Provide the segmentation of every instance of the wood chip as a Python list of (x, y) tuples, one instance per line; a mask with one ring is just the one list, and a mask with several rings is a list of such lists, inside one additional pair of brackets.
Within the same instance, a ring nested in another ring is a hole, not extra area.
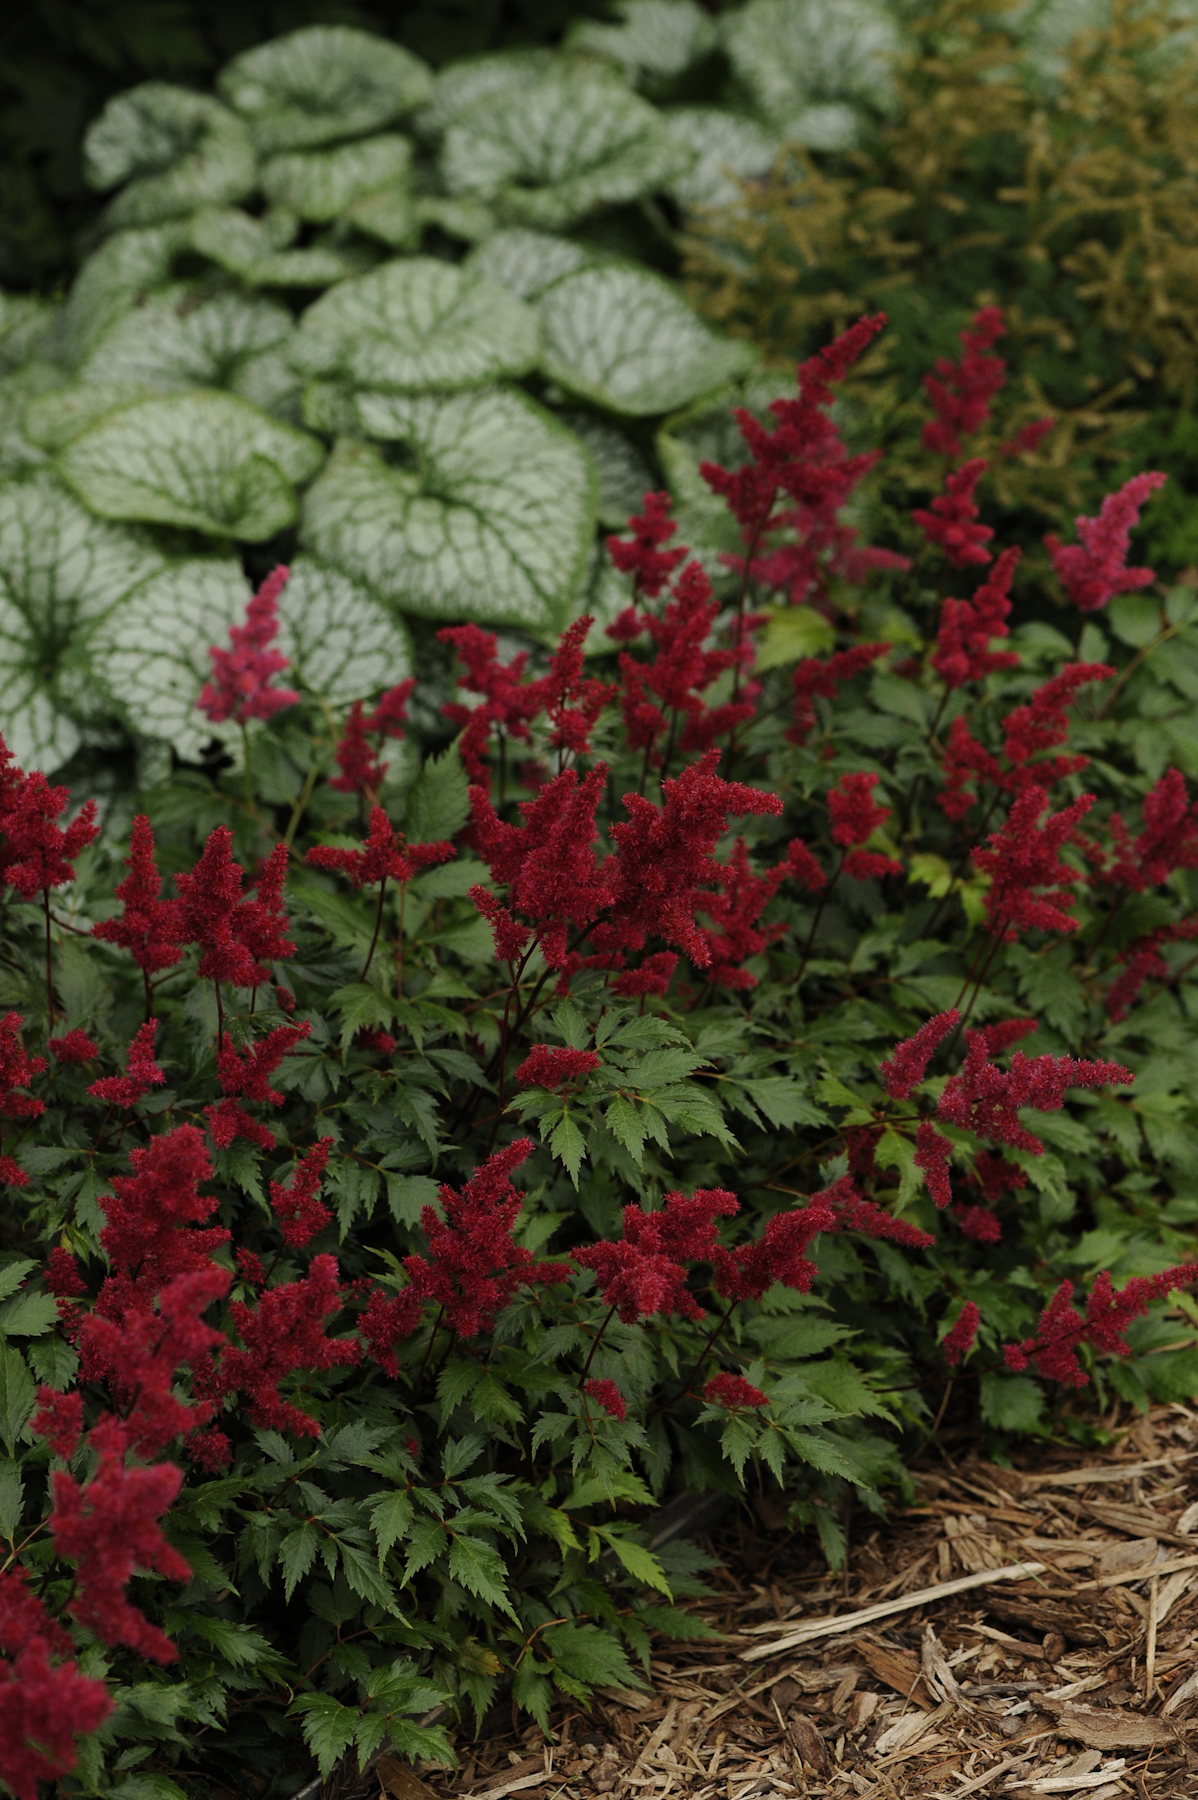
[(827, 1773), (832, 1768), (832, 1759), (822, 1737), (811, 1720), (803, 1713), (793, 1713), (787, 1722), (786, 1729), (795, 1749), (805, 1764), (819, 1774)]
[(374, 1770), (384, 1792), (393, 1800), (434, 1800), (433, 1790), (407, 1765), (403, 1764), (395, 1754), (386, 1752), (379, 1757)]
[(1117, 1707), (1093, 1708), (1069, 1702), (1055, 1702), (1041, 1695), (1037, 1703), (1055, 1717), (1057, 1729), (1061, 1736), (1100, 1750), (1148, 1748), (1177, 1740), (1175, 1729), (1154, 1716), (1126, 1711)]

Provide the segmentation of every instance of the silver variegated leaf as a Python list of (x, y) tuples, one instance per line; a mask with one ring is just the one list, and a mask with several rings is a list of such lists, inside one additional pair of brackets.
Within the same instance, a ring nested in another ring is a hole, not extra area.
[(56, 705), (46, 687), (44, 674), (36, 659), (36, 648), (28, 622), (22, 614), (0, 595), (0, 733), (16, 762), (26, 770), (38, 769), (51, 774), (69, 760), (82, 742), (82, 731), (68, 713)]
[(565, 238), (526, 228), (511, 228), (494, 232), (469, 254), (464, 265), (471, 272), (497, 283), (526, 300), (534, 300), (553, 282), (590, 264), (594, 258), (585, 248)]
[(290, 578), (280, 599), (278, 645), (301, 683), (336, 706), (346, 706), (354, 700), (369, 698), (412, 674), (412, 646), (406, 626), (378, 597), (347, 575), (307, 554), (293, 559)]
[(175, 259), (188, 245), (188, 227), (181, 222), (119, 232), (105, 242), (82, 265), (58, 322), (54, 338), (55, 356), (69, 366), (75, 366), (118, 317), (132, 308), (143, 297), (168, 283)]
[(749, 0), (749, 4), (722, 17), (723, 43), (740, 80), (765, 119), (787, 137), (820, 148), (834, 149), (852, 141), (845, 129), (855, 129), (854, 106), (886, 110), (892, 99), (891, 69), (900, 47), (900, 34), (891, 11), (872, 0)]
[(410, 139), (391, 132), (332, 149), (282, 153), (268, 160), (261, 173), (262, 188), (273, 204), (293, 210), (302, 219), (323, 224), (334, 220), (358, 199), (381, 188), (405, 182), (410, 171), (412, 151)]
[(750, 346), (718, 336), (700, 320), (673, 286), (662, 277), (629, 266), (588, 269), (558, 281), (540, 300), (543, 331), (542, 369), (562, 386), (608, 410), (632, 417), (670, 412), (743, 373), (756, 359)]
[(608, 421), (589, 412), (569, 410), (559, 414), (563, 423), (576, 433), (592, 455), (598, 474), (598, 517), (602, 525), (623, 530), (632, 514), (642, 510), (645, 493), (655, 485), (649, 468), (639, 451), (623, 431)]
[(507, 290), (432, 257), (391, 261), (364, 277), (342, 283), (315, 302), (303, 316), (287, 353), (296, 368), (313, 376), (338, 372), (358, 385), (392, 390), (462, 387), (529, 372), (536, 360), (539, 334), (536, 314)]
[(239, 363), (230, 383), (230, 391), (271, 415), (293, 425), (299, 426), (305, 423), (302, 414), (302, 384), (280, 348), (272, 348), (245, 359)]
[(641, 76), (669, 80), (681, 75), (691, 64), (710, 54), (717, 44), (716, 21), (693, 0), (624, 0), (615, 8), (623, 22), (616, 25), (590, 19), (575, 21), (567, 37), (567, 48), (610, 57), (634, 78)]
[(162, 391), (230, 385), (242, 360), (281, 344), (294, 330), (289, 310), (267, 299), (226, 292), (201, 299), (191, 286), (176, 286), (119, 318), (89, 352), (78, 370), (82, 382), (102, 384), (128, 383)]
[(317, 247), (289, 248), (295, 228), (284, 232), (271, 228), (276, 222), (288, 220), (298, 227), (299, 219), (278, 209), (259, 220), (237, 208), (208, 208), (195, 215), (189, 230), (193, 249), (239, 277), (250, 287), (325, 287), (356, 271), (351, 260), (334, 249)]
[(257, 163), (248, 130), (238, 117), (214, 98), (163, 82), (151, 80), (112, 98), (85, 137), (85, 168), (90, 184), (103, 191), (125, 182), (129, 183), (106, 209), (105, 220), (110, 227), (147, 226), (186, 215), (202, 205), (236, 202), (253, 191)]
[(24, 428), (27, 438), (44, 452), (56, 454), (84, 430), (109, 413), (152, 395), (152, 391), (137, 383), (77, 383), (57, 385), (27, 402), (24, 412)]
[(575, 437), (535, 403), (516, 391), (493, 389), (444, 397), (359, 396), (358, 409), (365, 430), (405, 448), (407, 466), (397, 466), (374, 444), (344, 440), (305, 498), (301, 533), (304, 544), (408, 613), (449, 621), (468, 618), (540, 629), (555, 623), (575, 592), (595, 525), (595, 474), (591, 457)]
[(227, 644), (230, 626), (243, 622), (251, 591), (237, 560), (207, 557), (172, 563), (105, 616), (90, 639), (90, 660), (94, 675), (130, 728), (142, 736), (169, 742), (183, 759), (198, 760), (212, 739), (235, 736), (233, 729), (214, 726), (195, 706), (200, 690), (212, 672), (208, 646)]
[(552, 231), (566, 228), (598, 207), (630, 201), (668, 185), (690, 159), (670, 138), (656, 110), (625, 87), (618, 76), (599, 65), (561, 59), (532, 85), (503, 89), (480, 102), (448, 127), (441, 153), (441, 171), (451, 193), (479, 195), (512, 221)]
[(356, 390), (347, 382), (317, 379), (307, 382), (302, 391), (301, 410), (302, 423), (309, 429), (331, 438), (361, 435), (361, 429), (355, 403)]
[(0, 378), (0, 477), (45, 462), (44, 451), (36, 439), (30, 436), (28, 425), (29, 408), (42, 393), (61, 384), (63, 372), (53, 364), (34, 362), (23, 368)]
[(54, 304), (31, 296), (7, 294), (0, 290), (0, 376), (7, 375), (47, 353), (58, 310)]
[(72, 643), (81, 629), (95, 622), (137, 586), (162, 568), (165, 560), (142, 533), (95, 518), (48, 468), (0, 483), (0, 593), (25, 616), (36, 635), (44, 666), (48, 668)]
[(345, 222), (352, 225), (360, 232), (394, 249), (414, 250), (419, 241), (423, 225), (415, 198), (406, 182), (399, 182), (364, 194), (345, 209)]
[(671, 136), (692, 153), (693, 160), (687, 170), (675, 180), (668, 191), (683, 210), (734, 206), (743, 195), (742, 179), (764, 176), (771, 168), (781, 146), (780, 138), (758, 122), (732, 114), (718, 107), (699, 106), (674, 108), (662, 114)]
[(432, 77), (424, 64), (394, 43), (351, 27), (318, 25), (302, 28), (241, 53), (219, 74), (218, 87), (226, 101), (249, 122), (261, 152), (309, 148), (375, 132), (428, 100), (432, 90)]
[(318, 440), (269, 416), (235, 396), (205, 389), (143, 401), (105, 416), (73, 440), (60, 455), (59, 466), (68, 483), (92, 510), (106, 517), (145, 520), (188, 527), (214, 535), (261, 542), (296, 519), (296, 501), (292, 483), (310, 478), (324, 457)]
[(466, 58), (448, 63), (436, 76), (430, 101), (416, 121), (419, 131), (428, 138), (440, 135), (456, 120), (469, 114), (479, 105), (501, 91), (528, 86), (544, 78), (557, 59), (553, 52), (545, 49), (524, 49)]

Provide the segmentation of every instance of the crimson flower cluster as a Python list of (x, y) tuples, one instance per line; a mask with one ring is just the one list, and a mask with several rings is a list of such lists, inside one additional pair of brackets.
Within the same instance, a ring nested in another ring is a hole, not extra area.
[(1187, 1264), (1165, 1270), (1155, 1276), (1131, 1278), (1123, 1288), (1115, 1292), (1109, 1272), (1103, 1271), (1096, 1279), (1083, 1313), (1073, 1305), (1074, 1283), (1064, 1280), (1040, 1315), (1036, 1335), (1017, 1344), (1004, 1345), (1004, 1358), (1009, 1369), (1023, 1371), (1033, 1362), (1041, 1377), (1080, 1389), (1088, 1384), (1089, 1376), (1080, 1363), (1078, 1352), (1085, 1345), (1100, 1353), (1129, 1355), (1125, 1332), (1134, 1319), (1146, 1312), (1152, 1300), (1165, 1298), (1173, 1291), (1193, 1284), (1198, 1278), (1198, 1264)]
[(416, 686), (415, 678), (410, 678), (385, 692), (375, 707), (367, 713), (361, 700), (352, 702), (342, 738), (333, 754), (340, 773), (329, 781), (330, 788), (342, 792), (361, 794), (374, 799), (390, 766), (381, 760), (382, 745), (387, 738), (402, 739), (407, 715), (407, 702)]
[(208, 650), (213, 674), (201, 691), (197, 705), (215, 724), (231, 720), (244, 727), (250, 720), (265, 720), (299, 701), (297, 690), (273, 687), (273, 678), (288, 668), (287, 658), (272, 645), (279, 631), (278, 601), (290, 577), (290, 569), (280, 565), (266, 578), (249, 602), (245, 624), (231, 627), (229, 650), (215, 645)]

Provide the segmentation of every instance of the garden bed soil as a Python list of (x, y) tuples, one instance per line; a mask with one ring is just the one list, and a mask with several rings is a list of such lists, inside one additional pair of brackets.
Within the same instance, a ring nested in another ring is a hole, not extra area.
[[(732, 1515), (706, 1540), (725, 1565), (711, 1577), (721, 1597), (698, 1610), (722, 1634), (719, 1643), (657, 1643), (650, 1693), (616, 1692), (555, 1710), (551, 1747), (536, 1728), (517, 1729), (509, 1701), (492, 1711), (480, 1736), (458, 1733), (459, 1770), (411, 1769), (384, 1755), (369, 1773), (327, 1782), (324, 1800), (594, 1800), (763, 1800), (773, 1795), (818, 1800), (950, 1800), (1057, 1795), (1085, 1800), (1191, 1800), (1198, 1791), (1198, 1410), (1172, 1405), (1125, 1424), (1109, 1453), (1080, 1452), (1056, 1443), (1025, 1451), (1019, 1468), (997, 1468), (969, 1449), (928, 1458), (915, 1470), (917, 1501), (877, 1525), (858, 1514), (846, 1573), (830, 1577), (809, 1534), (787, 1534), (780, 1506), (761, 1506), (757, 1523)], [(1034, 1575), (994, 1580), (995, 1570), (1041, 1564)], [(905, 1611), (878, 1612), (905, 1600)]]

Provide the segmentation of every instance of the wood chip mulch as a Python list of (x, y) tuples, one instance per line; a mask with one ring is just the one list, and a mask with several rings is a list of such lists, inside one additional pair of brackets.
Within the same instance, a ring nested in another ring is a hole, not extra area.
[(1079, 1795), (1084, 1800), (1194, 1800), (1198, 1793), (1198, 1410), (1171, 1405), (1135, 1421), (1106, 1455), (1049, 1445), (1019, 1470), (947, 1456), (917, 1472), (918, 1503), (880, 1524), (856, 1518), (848, 1571), (832, 1578), (808, 1537), (786, 1534), (782, 1510), (763, 1505), (759, 1529), (738, 1516), (709, 1539), (723, 1565), (710, 1578), (721, 1597), (698, 1610), (722, 1634), (719, 1643), (656, 1643), (649, 1693), (611, 1691), (585, 1707), (565, 1702), (554, 1715), (550, 1746), (535, 1728), (516, 1734), (508, 1702), (492, 1712), (480, 1737), (458, 1734), (458, 1771), (412, 1770), (385, 1756), (359, 1791), (384, 1800), (593, 1800), (760, 1800), (773, 1795), (819, 1800), (961, 1800), (968, 1796)]

